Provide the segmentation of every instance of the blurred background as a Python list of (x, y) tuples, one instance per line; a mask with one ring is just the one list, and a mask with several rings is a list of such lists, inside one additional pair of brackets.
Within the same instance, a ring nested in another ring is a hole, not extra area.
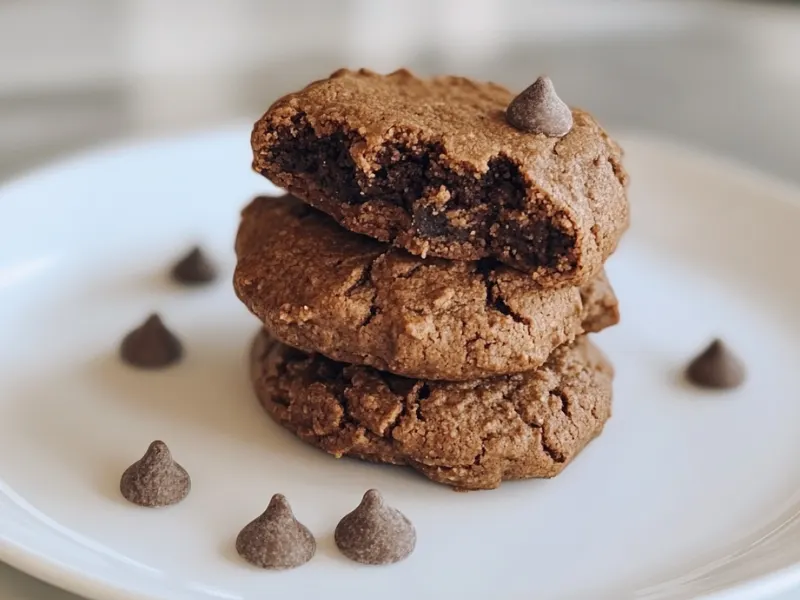
[(122, 139), (159, 136), (256, 119), (277, 96), (326, 75), (339, 66), (365, 66), (385, 72), (404, 65), (425, 74), (450, 73), (490, 79), (520, 90), (542, 73), (550, 74), (564, 100), (593, 110), (610, 129), (654, 132), (745, 161), (785, 178), (800, 179), (800, 2), (709, 0), (213, 0), (0, 0), (0, 181), (72, 151)]

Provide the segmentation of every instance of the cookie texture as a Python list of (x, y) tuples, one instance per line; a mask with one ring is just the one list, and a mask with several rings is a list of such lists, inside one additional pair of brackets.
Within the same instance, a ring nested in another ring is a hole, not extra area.
[(627, 175), (622, 165), (622, 151), (588, 112), (572, 108), (572, 129), (561, 138), (517, 130), (506, 121), (505, 111), (515, 96), (499, 85), (455, 77), (421, 79), (404, 69), (384, 76), (364, 69), (357, 71), (341, 70), (275, 102), (255, 126), (251, 137), (255, 170), (310, 204), (328, 213), (346, 228), (404, 248), (415, 254), (470, 261), (490, 257), (528, 272), (544, 286), (585, 283), (598, 273), (628, 224)]
[(430, 479), (463, 490), (493, 489), (506, 480), (557, 476), (591, 439), (600, 434), (611, 412), (613, 370), (606, 357), (583, 336), (570, 345), (559, 347), (542, 368), (522, 374), (459, 383), (406, 379), (365, 367), (341, 364), (317, 355), (309, 355), (281, 344), (263, 332), (254, 341), (251, 356), (251, 374), (257, 397), (273, 419), (304, 441), (334, 455), (412, 467)]
[(529, 370), (543, 364), (553, 349), (583, 333), (598, 331), (619, 321), (618, 303), (603, 273), (582, 287), (541, 288), (527, 275), (491, 259), (469, 262), (422, 258), (342, 229), (328, 216), (287, 195), (280, 198), (258, 197), (245, 209), (236, 242), (238, 261), (233, 281), (238, 296), (276, 338), (289, 345), (345, 362), (366, 365), (410, 377), (449, 380), (465, 380)]

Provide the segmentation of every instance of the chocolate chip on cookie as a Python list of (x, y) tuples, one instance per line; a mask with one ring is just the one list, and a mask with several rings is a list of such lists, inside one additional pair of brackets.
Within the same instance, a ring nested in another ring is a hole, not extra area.
[(171, 365), (180, 361), (183, 354), (183, 348), (179, 339), (166, 327), (158, 314), (152, 314), (143, 324), (125, 336), (120, 347), (120, 356), (122, 360), (132, 366), (145, 369), (158, 369)]
[(303, 525), (297, 521), (285, 497), (275, 493), (264, 513), (244, 527), (236, 538), (236, 549), (240, 556), (253, 565), (267, 569), (291, 569), (306, 563), (312, 558), (316, 550), (316, 541), (310, 531)]
[(209, 283), (215, 280), (217, 276), (217, 272), (216, 268), (200, 247), (195, 246), (187, 254), (176, 263), (171, 270), (171, 276), (177, 282), (185, 285), (192, 286)]
[(512, 100), (505, 112), (508, 123), (517, 129), (527, 132), (544, 134), (551, 137), (563, 137), (570, 131), (573, 125), (573, 117), (570, 108), (559, 98), (549, 77), (542, 76)]
[(125, 470), (120, 480), (120, 490), (123, 496), (132, 503), (146, 507), (161, 507), (171, 505), (179, 502), (187, 496), (191, 488), (191, 480), (185, 469), (173, 459), (170, 451), (165, 443), (161, 441), (154, 441), (149, 446), (144, 456)]
[(687, 379), (692, 383), (700, 387), (716, 389), (732, 389), (738, 387), (744, 383), (746, 376), (746, 368), (741, 359), (720, 339), (716, 339), (690, 362), (685, 371)]
[(416, 532), (412, 523), (400, 511), (385, 504), (381, 494), (376, 490), (372, 489), (367, 491), (358, 507), (341, 519), (335, 530), (335, 541), (337, 546), (344, 555), (357, 562), (374, 565), (390, 564), (403, 560), (413, 552), (416, 542)]
[[(622, 150), (587, 111), (566, 109), (546, 81), (538, 82), (515, 102), (513, 94), (499, 85), (456, 77), (420, 78), (403, 69), (384, 76), (367, 70), (351, 71), (343, 69), (275, 102), (255, 126), (251, 140), (255, 170), (333, 218), (348, 229), (403, 248), (416, 255), (461, 260), (495, 259), (529, 273), (541, 286), (579, 285), (597, 275), (628, 225), (627, 176), (622, 165)], [(506, 110), (513, 122), (564, 137), (521, 134), (507, 123)]]

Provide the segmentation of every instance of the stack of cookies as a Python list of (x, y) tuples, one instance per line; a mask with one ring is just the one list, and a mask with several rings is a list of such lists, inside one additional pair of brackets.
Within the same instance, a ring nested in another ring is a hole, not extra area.
[(628, 224), (627, 182), (620, 149), (589, 114), (561, 103), (549, 80), (543, 77), (516, 98), (501, 86), (453, 77), (419, 79), (404, 69), (388, 75), (343, 70), (277, 101), (256, 124), (252, 136), (255, 169), (292, 195), (256, 198), (244, 211), (236, 242), (238, 261), (234, 280), (237, 295), (265, 326), (252, 351), (252, 375), (258, 398), (272, 417), (299, 438), (334, 455), (411, 466), (429, 478), (461, 489), (489, 489), (505, 480), (555, 476), (602, 430), (611, 412), (613, 367), (586, 336), (619, 322), (617, 301), (602, 268)]

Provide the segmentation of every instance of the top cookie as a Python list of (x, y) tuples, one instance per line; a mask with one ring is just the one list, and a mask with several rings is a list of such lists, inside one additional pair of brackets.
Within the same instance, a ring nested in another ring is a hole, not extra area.
[(256, 124), (252, 136), (254, 169), (310, 204), (326, 212), (350, 230), (390, 242), (416, 254), (468, 261), (491, 257), (530, 273), (542, 286), (585, 283), (598, 273), (628, 224), (627, 177), (621, 163), (622, 151), (587, 112), (573, 108), (573, 128), (562, 138), (522, 132), (507, 123), (504, 111), (514, 96), (502, 86), (455, 77), (420, 79), (404, 69), (385, 76), (363, 69), (356, 72), (341, 70), (277, 101)]

